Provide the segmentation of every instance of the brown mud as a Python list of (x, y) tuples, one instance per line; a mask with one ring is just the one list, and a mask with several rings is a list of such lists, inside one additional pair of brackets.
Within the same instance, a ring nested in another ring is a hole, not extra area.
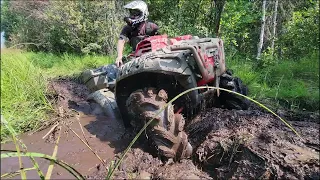
[[(296, 113), (285, 111), (276, 112), (286, 119), (295, 128), (302, 138), (296, 135), (278, 119), (269, 113), (256, 109), (244, 111), (213, 108), (203, 112), (186, 127), (190, 142), (194, 149), (192, 158), (188, 160), (162, 162), (155, 154), (150, 154), (146, 149), (147, 145), (137, 142), (134, 147), (130, 150), (119, 167), (115, 172), (113, 178), (119, 179), (237, 179), (319, 179), (319, 150), (319, 114), (306, 112)], [(59, 79), (51, 82), (51, 90), (55, 91), (57, 115), (52, 118), (51, 126), (31, 135), (25, 134), (20, 137), (26, 145), (29, 152), (38, 152), (51, 155), (58, 135), (58, 131), (54, 131), (44, 139), (42, 138), (51, 128), (57, 122), (69, 125), (83, 140), (82, 127), (86, 138), (91, 146), (108, 165), (119, 159), (123, 151), (127, 146), (132, 138), (130, 131), (126, 132), (120, 120), (115, 119), (113, 115), (104, 114), (101, 108), (95, 103), (85, 101), (89, 93), (85, 86), (68, 79)], [(95, 156), (73, 133), (64, 128), (62, 130), (57, 157), (72, 166), (88, 179), (105, 179), (107, 171)], [(8, 158), (1, 161), (1, 174), (19, 170), (18, 158)], [(73, 178), (68, 172), (55, 165), (52, 176), (53, 179), (60, 179)], [(44, 160), (36, 159), (45, 174), (50, 162)], [(12, 143), (3, 144), (1, 149), (12, 150), (16, 149)], [(29, 171), (27, 175), (29, 179), (39, 178), (36, 171)], [(24, 167), (28, 168), (33, 166), (28, 158), (24, 158)], [(20, 178), (19, 175), (13, 178)], [(81, 114), (78, 118), (77, 113)]]
[(268, 179), (319, 179), (319, 119), (315, 115), (311, 115), (306, 122), (304, 118), (288, 121), (297, 131), (301, 135), (301, 139), (278, 119), (269, 113), (267, 114), (260, 111), (233, 111), (217, 109), (211, 109), (203, 119), (192, 126), (188, 130), (194, 146), (198, 148), (195, 153), (195, 161), (203, 167), (213, 178), (222, 179), (255, 179), (259, 178)]
[[(300, 119), (287, 112), (282, 114), (297, 131), (301, 135), (302, 139), (295, 134), (278, 119), (269, 113), (264, 113), (258, 110), (241, 111), (235, 110), (227, 110), (214, 108), (208, 110), (203, 114), (193, 123), (187, 127), (187, 132), (192, 145), (194, 149), (192, 160), (183, 160), (179, 162), (162, 162), (156, 157), (137, 148), (130, 150), (124, 160), (114, 174), (114, 179), (127, 179), (134, 178), (141, 179), (145, 178), (158, 179), (320, 179), (319, 169), (320, 165), (319, 160), (319, 114), (310, 113), (302, 113)], [(93, 175), (87, 177), (94, 179), (103, 179), (106, 175), (106, 171), (96, 171)], [(115, 156), (114, 161), (120, 158)]]

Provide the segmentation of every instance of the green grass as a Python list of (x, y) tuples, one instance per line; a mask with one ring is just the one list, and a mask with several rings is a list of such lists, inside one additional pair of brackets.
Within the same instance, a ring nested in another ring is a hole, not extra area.
[[(85, 69), (98, 67), (112, 62), (113, 58), (104, 56), (77, 56), (68, 54), (64, 54), (60, 56), (44, 53), (25, 52), (16, 50), (2, 50), (1, 57), (1, 115), (4, 116), (17, 133), (21, 133), (33, 130), (39, 126), (44, 121), (48, 119), (48, 113), (53, 110), (52, 106), (46, 98), (47, 92), (47, 88), (48, 79), (60, 76), (75, 76), (82, 72)], [(8, 131), (1, 126), (1, 141), (7, 140)]]
[(266, 103), (277, 108), (282, 106), (286, 108), (315, 111), (319, 110), (319, 53), (318, 52), (309, 55), (298, 61), (284, 60), (277, 60), (274, 65), (259, 69), (254, 67), (254, 60), (245, 60), (238, 57), (231, 59), (227, 59), (228, 65), (234, 72), (235, 75), (240, 77), (249, 88), (249, 96), (254, 98), (264, 103)]
[[(24, 53), (16, 51), (14, 52), (2, 52), (1, 55), (1, 113), (13, 127), (18, 132), (23, 132), (31, 130), (39, 124), (41, 120), (46, 119), (46, 111), (52, 109), (45, 96), (46, 90), (46, 83), (47, 83), (41, 73), (41, 69), (31, 63)], [(7, 136), (9, 132), (1, 125), (1, 140)]]
[(104, 65), (109, 64), (113, 62), (115, 58), (107, 56), (89, 55), (83, 56), (79, 56), (65, 53), (60, 56), (55, 55), (50, 53), (35, 53), (29, 52), (25, 54), (30, 61), (36, 66), (40, 67), (43, 71), (46, 77), (71, 76), (81, 73), (83, 70), (88, 69), (95, 68)]

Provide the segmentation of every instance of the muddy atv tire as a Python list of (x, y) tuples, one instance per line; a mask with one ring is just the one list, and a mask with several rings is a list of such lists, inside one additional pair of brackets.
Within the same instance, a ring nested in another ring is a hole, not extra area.
[(174, 114), (173, 106), (171, 105), (167, 106), (156, 118), (156, 114), (166, 105), (168, 98), (166, 91), (162, 90), (158, 91), (154, 88), (145, 88), (147, 89), (134, 91), (129, 97), (126, 103), (128, 110), (129, 114), (135, 119), (130, 122), (133, 127), (141, 129), (143, 125), (154, 118), (153, 122), (147, 127), (147, 135), (149, 139), (158, 151), (158, 153), (166, 158), (172, 158), (177, 160), (190, 157), (192, 151), (192, 147), (188, 141), (188, 135), (183, 131), (185, 122), (184, 117), (180, 114)]
[[(244, 110), (248, 109), (249, 105), (249, 101), (243, 97), (240, 96), (235, 94), (224, 91), (220, 91), (220, 95), (218, 99), (219, 105), (223, 108), (231, 109)], [(247, 95), (248, 94), (248, 90), (246, 86), (242, 83), (241, 79), (237, 77), (232, 77), (232, 72), (229, 70), (221, 76), (220, 77), (220, 87), (223, 88), (239, 93), (243, 95)]]

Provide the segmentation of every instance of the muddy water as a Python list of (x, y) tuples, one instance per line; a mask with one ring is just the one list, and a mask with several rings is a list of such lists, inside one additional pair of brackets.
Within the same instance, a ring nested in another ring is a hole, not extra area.
[[(109, 159), (113, 158), (115, 153), (117, 153), (125, 147), (126, 143), (120, 140), (121, 137), (124, 131), (123, 127), (118, 120), (105, 116), (101, 116), (87, 115), (83, 114), (80, 118), (80, 123), (91, 148), (95, 150), (101, 158), (108, 161)], [(71, 131), (67, 132), (63, 128), (62, 131), (58, 151), (57, 158), (69, 164), (84, 175), (92, 173), (91, 171), (95, 170), (96, 165), (101, 163), (96, 157)], [(29, 136), (26, 134), (20, 137), (27, 147), (29, 152), (37, 152), (52, 155), (54, 146), (53, 139), (51, 143), (41, 138), (51, 129), (49, 128)], [(1, 174), (14, 171), (19, 170), (18, 158), (8, 158), (1, 161)], [(63, 169), (55, 166), (52, 176), (55, 179), (60, 178), (58, 179), (72, 178), (73, 176)], [(81, 128), (77, 120), (73, 118), (73, 122), (70, 127), (83, 139)], [(38, 160), (41, 170), (45, 173), (48, 167), (48, 161), (44, 160)], [(8, 143), (1, 146), (1, 150), (15, 150), (13, 143)], [(39, 178), (36, 172), (34, 170), (27, 173), (29, 179)], [(27, 168), (33, 167), (29, 158), (24, 158), (24, 167)], [(20, 177), (18, 176), (14, 178)]]
[[(68, 81), (63, 80), (59, 81), (53, 82), (56, 92), (63, 97), (57, 100), (57, 107), (62, 108), (64, 113), (71, 110), (69, 109), (73, 109), (80, 113), (79, 118), (76, 118), (75, 114), (60, 118), (59, 122), (67, 124), (84, 140), (82, 128), (90, 146), (101, 158), (107, 162), (113, 158), (115, 154), (123, 150), (130, 141), (123, 137), (125, 130), (120, 119), (116, 119), (114, 114), (110, 114), (106, 115), (102, 110), (100, 106), (94, 103), (88, 103), (85, 99), (88, 93), (85, 88), (78, 84)], [(60, 140), (58, 148), (57, 158), (65, 162), (73, 167), (83, 175), (91, 174), (98, 169), (103, 167), (97, 165), (102, 163), (99, 160), (79, 138), (66, 128), (62, 128)], [(25, 134), (21, 135), (21, 140), (27, 147), (29, 152), (36, 152), (51, 155), (53, 154), (54, 144), (58, 136), (58, 130), (52, 133), (44, 139), (42, 138), (48, 133), (52, 126), (31, 135)], [(19, 170), (18, 158), (7, 158), (1, 160), (1, 174), (12, 172)], [(55, 164), (51, 178), (54, 179), (74, 179), (74, 177), (68, 172)], [(43, 173), (46, 174), (48, 168), (49, 162), (40, 158), (36, 158)], [(40, 179), (36, 171), (32, 170), (27, 172), (27, 179)], [(1, 150), (16, 150), (14, 145), (11, 141), (11, 143), (2, 144)], [(31, 168), (33, 166), (29, 158), (25, 157), (23, 159), (23, 164), (24, 168)], [(20, 178), (20, 175), (13, 177), (13, 179)]]

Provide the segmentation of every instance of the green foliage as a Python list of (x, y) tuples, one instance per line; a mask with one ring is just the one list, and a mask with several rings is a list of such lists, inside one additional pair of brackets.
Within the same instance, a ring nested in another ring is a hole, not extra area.
[[(37, 1), (33, 0), (28, 2), (18, 1), (4, 1), (2, 5), (1, 18), (1, 28), (4, 32), (8, 47), (15, 45), (20, 48), (61, 53), (68, 52), (83, 54), (111, 54), (115, 52), (118, 37), (121, 29), (125, 24), (122, 20), (126, 13), (122, 6), (131, 0), (115, 1), (117, 0), (105, 1), (101, 0), (95, 1)], [(226, 54), (238, 53), (252, 59), (256, 55), (261, 25), (261, 1), (217, 1), (217, 5), (214, 0), (145, 0), (148, 4), (150, 13), (149, 20), (153, 21), (159, 25), (161, 34), (167, 34), (171, 37), (189, 34), (201, 37), (216, 37), (216, 24), (220, 23), (220, 29), (219, 36), (225, 41)], [(273, 63), (275, 59), (288, 58), (300, 58), (309, 53), (319, 49), (318, 45), (319, 39), (319, 0), (313, 0), (308, 1), (279, 1), (278, 14), (276, 25), (275, 49), (269, 49), (273, 38), (271, 33), (273, 26), (274, 1), (267, 1), (266, 24), (263, 48), (262, 62), (258, 62), (257, 66), (267, 66)], [(220, 20), (216, 15), (222, 12)], [(223, 5), (223, 9), (219, 9), (219, 3)]]
[(124, 10), (120, 8), (123, 4), (117, 1), (106, 1), (100, 0), (94, 2), (93, 1), (79, 1), (27, 1), (11, 1), (3, 4), (2, 19), (1, 28), (6, 32), (7, 47), (18, 45), (18, 47), (25, 47), (30, 50), (45, 51), (62, 53), (64, 52), (84, 54), (92, 54), (96, 53), (103, 54), (110, 54), (115, 51), (118, 35), (124, 23), (122, 20)]
[(197, 36), (202, 37), (208, 36), (208, 23), (205, 21), (206, 17), (210, 11), (208, 7), (210, 6), (211, 2), (210, 0), (204, 0), (200, 1), (192, 0), (188, 1), (184, 0), (176, 0), (172, 1), (162, 0), (152, 1), (149, 0), (145, 1), (149, 4), (150, 14), (150, 19), (154, 21), (159, 25), (161, 29), (161, 33), (166, 34), (171, 37), (174, 36), (178, 36), (188, 34), (192, 34)]
[[(234, 51), (244, 53), (249, 57), (253, 56), (256, 50), (259, 34), (258, 28), (260, 24), (260, 12), (256, 4), (245, 1), (228, 1), (225, 6), (224, 11), (222, 15), (221, 26), (221, 30), (222, 38), (225, 43), (226, 51), (230, 53)], [(251, 53), (245, 53), (250, 51)]]
[(294, 12), (292, 17), (290, 21), (286, 23), (286, 25), (283, 31), (283, 35), (280, 38), (278, 42), (280, 44), (282, 52), (281, 52), (284, 57), (288, 58), (297, 59), (303, 57), (308, 54), (315, 51), (315, 50), (319, 50), (319, 1), (311, 1), (313, 5), (306, 9), (300, 9)]
[[(155, 1), (147, 1), (149, 4), (149, 8), (151, 13), (150, 18), (159, 24), (161, 28), (161, 32), (169, 35), (170, 36), (175, 36), (189, 34), (195, 35), (201, 37), (216, 37), (213, 31), (214, 21), (213, 16), (217, 9), (215, 9), (213, 1), (209, 0), (192, 0), (188, 1), (182, 0), (169, 1), (163, 0), (159, 0)], [(238, 51), (243, 52), (255, 52), (259, 32), (256, 26), (260, 24), (259, 17), (259, 9), (255, 3), (247, 1), (226, 1), (222, 14), (221, 21), (221, 29), (220, 31), (221, 37), (225, 42), (225, 46), (228, 52)]]
[(1, 31), (5, 31), (6, 47), (15, 46), (19, 48), (36, 49), (43, 47), (47, 43), (46, 40), (48, 36), (48, 25), (46, 17), (44, 15), (45, 10), (46, 12), (48, 1), (4, 1), (1, 7)]
[(18, 25), (20, 24), (21, 20), (17, 18), (19, 17), (9, 10), (9, 1), (1, 1), (1, 32), (5, 31), (6, 32), (4, 35), (6, 40), (7, 39), (8, 41), (10, 33), (11, 34), (16, 33), (15, 30), (16, 32), (19, 28)]

